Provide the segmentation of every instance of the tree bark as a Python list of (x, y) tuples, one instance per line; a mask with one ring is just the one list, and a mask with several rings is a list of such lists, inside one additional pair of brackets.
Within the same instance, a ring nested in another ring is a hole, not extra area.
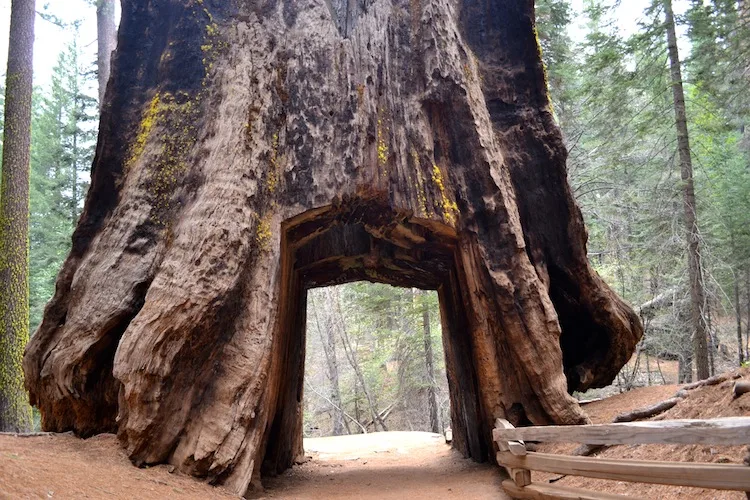
[(2, 168), (0, 184), (0, 432), (25, 432), (32, 428), (32, 415), (24, 385), (22, 369), (22, 360), (24, 349), (29, 338), (29, 287), (28, 280), (30, 139), (35, 5), (34, 0), (12, 0), (10, 35), (6, 84)]
[(673, 97), (683, 191), (683, 203), (687, 245), (688, 263), (688, 277), (690, 282), (692, 341), (697, 378), (701, 380), (710, 377), (707, 341), (707, 329), (705, 321), (704, 309), (706, 300), (702, 271), (700, 248), (700, 239), (697, 216), (692, 164), (683, 85), (672, 4), (672, 0), (664, 0), (669, 58), (670, 62)]
[[(427, 387), (427, 395), (430, 424), (430, 428), (433, 433), (441, 433), (439, 415), (439, 410), (437, 401), (436, 388), (437, 385), (435, 377), (434, 361), (429, 308), (426, 302), (423, 299), (422, 308), (423, 339)], [(423, 291), (419, 294), (424, 296)]]
[(112, 52), (116, 49), (117, 37), (117, 30), (115, 16), (115, 0), (96, 0), (97, 14), (97, 24), (98, 46), (97, 61), (99, 104), (100, 111), (105, 101), (104, 97), (108, 81), (109, 81)]
[(87, 199), (52, 300), (24, 358), (26, 383), (46, 430), (74, 430), (81, 435), (116, 431), (129, 456), (138, 465), (166, 462), (242, 493), (262, 472), (274, 473), (289, 467), (302, 451), (302, 397), (307, 289), (362, 279), (438, 291), (451, 405), (453, 447), (474, 460), (493, 460), (491, 431), (498, 416), (517, 424), (575, 424), (589, 421), (569, 392), (607, 385), (632, 355), (643, 329), (637, 316), (596, 274), (587, 261), (585, 227), (566, 180), (566, 152), (551, 110), (535, 33), (532, 1), (377, 0), (373, 2), (270, 0), (260, 2), (125, 0)]

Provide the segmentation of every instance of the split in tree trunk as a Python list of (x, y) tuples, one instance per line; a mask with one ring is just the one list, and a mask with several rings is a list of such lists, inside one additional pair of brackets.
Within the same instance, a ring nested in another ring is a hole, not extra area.
[(156, 2), (123, 1), (119, 38), (104, 106), (89, 194), (53, 298), (24, 358), (26, 384), (48, 430), (74, 430), (82, 436), (114, 430), (136, 465), (168, 462), (243, 494), (262, 469), (270, 474), (288, 468), (302, 451), (302, 396), (307, 289), (362, 279), (438, 291), (452, 412), (453, 446), (475, 460), (493, 459), (491, 433), (496, 417), (520, 424), (577, 424), (589, 421), (569, 392), (608, 385), (632, 354), (643, 330), (637, 317), (596, 274), (587, 261), (585, 228), (567, 182), (565, 147), (551, 111), (533, 23), (533, 3), (504, 0), (485, 2), (378, 1)]

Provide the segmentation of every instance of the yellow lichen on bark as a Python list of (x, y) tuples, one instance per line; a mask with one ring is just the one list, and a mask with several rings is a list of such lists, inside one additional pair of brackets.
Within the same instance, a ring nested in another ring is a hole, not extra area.
[(453, 226), (456, 224), (456, 215), (458, 212), (458, 207), (455, 201), (449, 198), (446, 189), (442, 172), (437, 164), (433, 164), (432, 180), (435, 183), (439, 190), (441, 198), (440, 202), (444, 217), (447, 223)]
[(138, 160), (143, 153), (145, 149), (147, 142), (156, 123), (160, 109), (161, 99), (158, 91), (150, 101), (149, 106), (143, 116), (137, 135), (128, 155), (128, 158), (125, 165), (126, 171), (130, 169)]
[(427, 208), (427, 199), (425, 191), (425, 184), (420, 161), (419, 155), (416, 150), (412, 148), (411, 154), (416, 174), (417, 186), (417, 191), (418, 207), (424, 216), (428, 218), (432, 217), (431, 211)]

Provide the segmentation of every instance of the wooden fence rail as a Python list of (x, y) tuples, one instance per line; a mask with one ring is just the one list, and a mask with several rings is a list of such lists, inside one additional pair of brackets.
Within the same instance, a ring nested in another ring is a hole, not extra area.
[(515, 498), (585, 498), (628, 498), (616, 495), (609, 495), (555, 485), (531, 482), (531, 471), (537, 471), (612, 480), (742, 491), (750, 491), (750, 466), (703, 463), (679, 463), (617, 459), (608, 459), (527, 452), (523, 440), (549, 442), (574, 442), (592, 445), (639, 444), (692, 444), (743, 445), (750, 444), (750, 418), (739, 417), (711, 420), (681, 420), (575, 426), (555, 426), (515, 428), (507, 421), (498, 419), (492, 436), (498, 446), (497, 462), (508, 469), (512, 479), (502, 483), (506, 492)]

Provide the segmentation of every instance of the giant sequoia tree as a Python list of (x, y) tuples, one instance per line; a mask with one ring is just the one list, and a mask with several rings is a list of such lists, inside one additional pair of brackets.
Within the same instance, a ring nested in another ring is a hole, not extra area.
[(90, 191), (54, 296), (24, 358), (27, 386), (48, 430), (73, 430), (82, 435), (115, 430), (135, 464), (168, 462), (242, 492), (261, 471), (272, 473), (287, 468), (301, 451), (301, 411), (306, 289), (361, 279), (439, 290), (456, 448), (477, 461), (492, 456), (490, 434), (494, 417), (504, 416), (517, 424), (580, 423), (588, 420), (568, 391), (607, 384), (629, 357), (642, 332), (637, 317), (594, 273), (586, 260), (586, 233), (566, 180), (564, 147), (551, 113), (534, 28), (532, 0), (422, 0), (324, 1), (124, 0), (121, 27), (105, 101)]

